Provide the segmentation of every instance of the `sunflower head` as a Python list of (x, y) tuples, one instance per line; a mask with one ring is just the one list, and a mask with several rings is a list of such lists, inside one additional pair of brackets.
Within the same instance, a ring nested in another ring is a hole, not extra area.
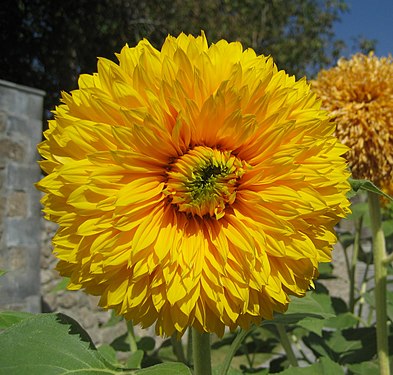
[(202, 218), (214, 217), (218, 220), (225, 215), (226, 209), (232, 205), (236, 199), (236, 192), (239, 182), (245, 171), (245, 162), (232, 155), (230, 151), (222, 151), (203, 146), (197, 146), (177, 159), (169, 166), (169, 170), (167, 174), (168, 178), (164, 192), (168, 193), (169, 202), (181, 212), (187, 213), (192, 216), (197, 215)]
[(393, 61), (391, 57), (385, 58), (378, 58), (371, 52), (369, 55), (357, 54), (350, 59), (340, 59), (335, 67), (320, 72), (316, 80), (312, 82), (313, 89), (322, 99), (323, 107), (331, 112), (337, 124), (336, 135), (349, 149), (347, 156), (352, 173), (355, 178), (371, 180), (388, 194), (393, 194), (392, 176), (393, 172)]
[(304, 79), (299, 81), (277, 69), (271, 58), (256, 55), (253, 50), (243, 50), (241, 43), (229, 43), (223, 40), (209, 46), (204, 34), (195, 38), (181, 34), (177, 38), (169, 36), (159, 51), (144, 39), (135, 47), (125, 46), (117, 56), (119, 63), (99, 59), (97, 74), (80, 76), (78, 89), (63, 96), (39, 150), (44, 159), (40, 164), (47, 174), (37, 185), (45, 194), (42, 201), (47, 218), (60, 224), (53, 241), (60, 274), (70, 277), (70, 288), (101, 296), (100, 306), (110, 308), (145, 327), (156, 324), (157, 334), (170, 335), (176, 331), (181, 335), (188, 326), (222, 335), (225, 328), (247, 327), (286, 309), (291, 295), (303, 296), (317, 274), (318, 263), (330, 261), (332, 246), (336, 241), (333, 226), (350, 211), (345, 193), (349, 190), (345, 160), (341, 156), (346, 150), (333, 135), (335, 127)]

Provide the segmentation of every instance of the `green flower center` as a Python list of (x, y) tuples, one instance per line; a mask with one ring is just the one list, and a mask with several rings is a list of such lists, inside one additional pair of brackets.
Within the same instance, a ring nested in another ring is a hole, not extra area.
[(203, 146), (197, 146), (179, 158), (171, 165), (167, 174), (168, 179), (165, 191), (172, 205), (176, 206), (179, 211), (202, 217), (206, 215), (219, 219), (223, 217), (228, 206), (234, 203), (239, 182), (248, 166), (245, 162), (240, 160), (229, 151), (222, 151)]

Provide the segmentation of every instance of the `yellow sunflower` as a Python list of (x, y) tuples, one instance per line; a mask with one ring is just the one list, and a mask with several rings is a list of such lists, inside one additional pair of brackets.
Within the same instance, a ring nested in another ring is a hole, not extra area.
[(357, 54), (348, 60), (343, 58), (339, 60), (337, 66), (320, 72), (316, 80), (312, 83), (313, 89), (322, 99), (323, 107), (331, 112), (337, 124), (336, 135), (338, 139), (350, 148), (347, 156), (352, 173), (355, 178), (370, 180), (389, 194), (393, 196), (393, 58), (378, 58), (371, 52), (369, 55)]
[(190, 325), (202, 332), (214, 332), (221, 336), (226, 328), (247, 327), (286, 309), (290, 295), (303, 296), (317, 274), (318, 263), (330, 261), (332, 245), (336, 240), (333, 227), (350, 209), (345, 195), (349, 188), (345, 160), (340, 156), (348, 150), (333, 137), (335, 127), (304, 79), (299, 81), (277, 69), (270, 57), (257, 56), (252, 49), (243, 50), (241, 43), (229, 43), (223, 40), (209, 46), (203, 33), (197, 37), (182, 35), (176, 38), (169, 35), (159, 52), (145, 39), (132, 49), (127, 44), (117, 56), (119, 64), (103, 59), (98, 61), (98, 74), (80, 76), (78, 90), (65, 94), (38, 150), (45, 160), (40, 163), (47, 175), (37, 185), (45, 194), (42, 201), (46, 218), (60, 224), (53, 242), (61, 275), (70, 277), (69, 289), (84, 289), (88, 293), (101, 296), (100, 305), (146, 327), (155, 323), (159, 335), (182, 334)]

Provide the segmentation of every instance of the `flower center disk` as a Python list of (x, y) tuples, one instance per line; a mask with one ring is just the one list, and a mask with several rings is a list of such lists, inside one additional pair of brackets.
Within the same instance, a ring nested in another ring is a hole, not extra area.
[(167, 176), (166, 192), (170, 198), (171, 204), (177, 207), (179, 211), (202, 217), (208, 215), (217, 219), (222, 218), (225, 214), (225, 209), (235, 202), (237, 189), (240, 183), (241, 178), (250, 166), (246, 162), (241, 160), (235, 156), (229, 151), (223, 151), (203, 146), (197, 146), (186, 153), (174, 161), (170, 166)]

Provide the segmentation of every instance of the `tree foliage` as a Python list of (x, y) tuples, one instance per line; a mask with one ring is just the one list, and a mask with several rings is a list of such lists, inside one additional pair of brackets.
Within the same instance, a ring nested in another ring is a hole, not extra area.
[(78, 74), (86, 72), (90, 73), (96, 70), (96, 57), (101, 56), (114, 59), (114, 52), (118, 52), (125, 43), (133, 45), (146, 36), (158, 49), (167, 34), (177, 35), (181, 32), (197, 34), (203, 29), (211, 43), (222, 38), (241, 41), (245, 47), (253, 47), (258, 53), (271, 54), (280, 68), (285, 69), (299, 78), (307, 73), (312, 73), (334, 61), (338, 56), (344, 44), (334, 38), (333, 24), (347, 8), (344, 0), (162, 0), (70, 0), (66, 1), (50, 0), (6, 0), (1, 9), (0, 41), (2, 52), (0, 58), (1, 78), (45, 90), (47, 94), (46, 108), (51, 109), (57, 103), (60, 90), (70, 90), (76, 87)]

